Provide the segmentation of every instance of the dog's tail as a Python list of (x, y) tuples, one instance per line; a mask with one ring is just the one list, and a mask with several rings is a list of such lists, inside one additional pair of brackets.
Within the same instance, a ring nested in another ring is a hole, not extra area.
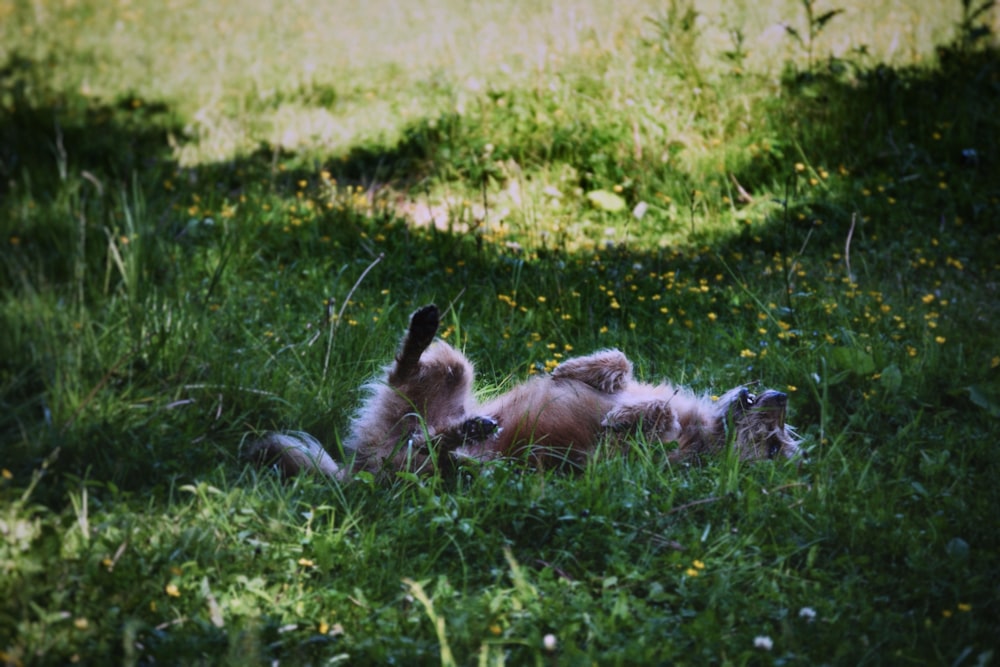
[(283, 476), (292, 476), (303, 473), (314, 473), (326, 476), (342, 482), (348, 474), (348, 468), (335, 462), (316, 439), (307, 433), (298, 431), (269, 433), (249, 446), (246, 452), (246, 458), (261, 466), (272, 466), (281, 472)]

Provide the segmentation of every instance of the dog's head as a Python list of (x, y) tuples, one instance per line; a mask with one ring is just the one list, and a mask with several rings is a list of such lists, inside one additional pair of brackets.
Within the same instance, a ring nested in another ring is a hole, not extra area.
[(796, 435), (793, 427), (786, 424), (786, 417), (788, 397), (785, 393), (774, 390), (766, 390), (759, 394), (753, 394), (745, 387), (737, 387), (724, 395), (719, 402), (723, 418), (733, 434), (733, 442), (741, 459), (752, 460), (760, 459), (791, 458), (799, 453), (799, 439)]

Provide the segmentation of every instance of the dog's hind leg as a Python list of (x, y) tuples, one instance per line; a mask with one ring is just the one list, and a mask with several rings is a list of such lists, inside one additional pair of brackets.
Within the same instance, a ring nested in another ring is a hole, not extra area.
[(411, 316), (408, 329), (402, 340), (393, 365), (390, 370), (387, 378), (390, 386), (399, 386), (417, 375), (420, 365), (420, 358), (423, 353), (433, 341), (440, 324), (440, 312), (436, 305), (432, 304), (423, 307), (414, 312)]
[(611, 394), (617, 393), (633, 380), (631, 363), (620, 350), (612, 349), (595, 353), (587, 356), (572, 358), (561, 363), (552, 373), (553, 380), (568, 379), (582, 382), (604, 393)]
[(680, 431), (680, 425), (676, 414), (668, 400), (659, 400), (655, 399), (621, 403), (607, 413), (601, 423), (603, 427), (622, 434), (630, 434), (641, 433), (647, 441), (667, 442), (676, 439)]

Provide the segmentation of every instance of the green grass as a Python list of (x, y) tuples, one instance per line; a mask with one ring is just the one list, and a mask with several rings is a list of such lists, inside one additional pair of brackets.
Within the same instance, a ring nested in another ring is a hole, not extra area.
[[(1000, 584), (996, 443), (1000, 440), (1000, 306), (996, 283), (1000, 261), (1000, 67), (993, 33), (977, 34), (997, 13), (955, 3), (886, 9), (857, 2), (767, 5), (654, 3), (417, 3), (365, 11), (327, 4), (134, 2), (0, 3), (0, 558), (0, 657), (8, 664), (264, 664), (989, 664), (994, 661)], [(240, 443), (268, 429), (306, 429), (336, 450), (365, 382), (387, 362), (413, 308), (432, 301), (450, 307), (443, 334), (474, 358), (486, 394), (600, 347), (621, 347), (644, 379), (669, 378), (712, 394), (749, 381), (785, 390), (809, 457), (800, 464), (713, 462), (700, 469), (670, 467), (662, 450), (637, 443), (627, 458), (603, 457), (577, 476), (540, 473), (494, 464), (450, 480), (401, 477), (390, 485), (279, 479), (240, 462)]]

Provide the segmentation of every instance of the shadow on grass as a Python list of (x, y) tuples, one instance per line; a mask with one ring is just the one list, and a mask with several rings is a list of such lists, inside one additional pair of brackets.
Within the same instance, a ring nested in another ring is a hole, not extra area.
[(14, 53), (0, 68), (0, 179), (0, 193), (9, 194), (24, 178), (44, 193), (52, 189), (72, 171), (84, 171), (103, 178), (110, 175), (125, 179), (135, 172), (145, 171), (156, 162), (169, 159), (168, 134), (180, 132), (180, 122), (163, 103), (145, 101), (129, 94), (110, 104), (98, 103), (74, 93), (53, 90), (48, 87), (45, 75), (46, 64), (36, 62)]

